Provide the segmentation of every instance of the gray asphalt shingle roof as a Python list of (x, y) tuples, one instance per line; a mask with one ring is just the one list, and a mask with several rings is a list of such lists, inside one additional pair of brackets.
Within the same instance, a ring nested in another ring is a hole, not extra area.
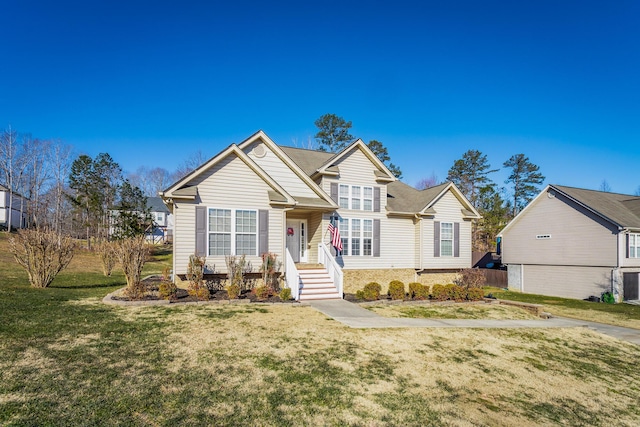
[(161, 212), (170, 213), (169, 209), (165, 205), (160, 197), (148, 197), (147, 200), (147, 205), (150, 209), (151, 212)]
[(550, 187), (557, 190), (591, 209), (618, 226), (628, 228), (640, 228), (640, 196), (636, 196), (569, 187), (557, 185), (550, 185)]

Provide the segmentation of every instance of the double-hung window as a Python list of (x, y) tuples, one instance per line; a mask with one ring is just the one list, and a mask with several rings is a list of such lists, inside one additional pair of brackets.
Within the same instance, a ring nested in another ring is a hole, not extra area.
[(441, 226), (440, 235), (440, 256), (453, 256), (453, 223), (442, 222), (440, 225)]
[(373, 211), (373, 187), (368, 187), (364, 186), (340, 184), (339, 187), (339, 198), (338, 202), (340, 207), (346, 209), (356, 210)]
[(339, 187), (339, 205), (340, 207), (345, 209), (349, 209), (350, 205), (349, 204), (350, 197), (349, 190), (349, 186), (347, 185), (341, 184)]
[(339, 224), (339, 229), (343, 244), (343, 255), (348, 256), (372, 256), (373, 240), (373, 220), (369, 219), (341, 218)]
[(235, 210), (211, 208), (209, 211), (209, 255), (214, 256), (241, 255), (257, 255), (257, 232), (258, 228), (257, 219), (257, 211), (253, 210)]
[(640, 258), (640, 234), (629, 234), (629, 248), (628, 252), (630, 258)]

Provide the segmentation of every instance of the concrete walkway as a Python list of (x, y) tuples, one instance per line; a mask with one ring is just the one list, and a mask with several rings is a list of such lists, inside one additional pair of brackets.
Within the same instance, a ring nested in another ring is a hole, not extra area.
[(530, 320), (450, 319), (424, 319), (402, 318), (389, 318), (381, 316), (356, 304), (343, 300), (309, 301), (312, 307), (324, 314), (352, 328), (386, 328), (419, 327), (458, 328), (553, 328), (576, 327), (587, 327), (596, 331), (613, 337), (640, 345), (640, 330), (566, 318), (556, 317), (550, 319)]

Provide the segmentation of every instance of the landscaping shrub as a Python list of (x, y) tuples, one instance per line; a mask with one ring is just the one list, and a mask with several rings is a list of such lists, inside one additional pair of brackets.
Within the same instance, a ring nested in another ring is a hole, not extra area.
[(365, 298), (364, 290), (357, 290), (355, 295), (357, 299), (364, 300)]
[(449, 284), (445, 286), (448, 299), (450, 300), (459, 301), (465, 300), (467, 296), (467, 290), (462, 286), (454, 284)]
[(97, 245), (96, 249), (99, 255), (102, 266), (104, 276), (111, 276), (112, 271), (117, 261), (116, 249), (117, 247), (117, 242), (111, 241), (103, 241)]
[(290, 288), (282, 288), (280, 291), (279, 296), (282, 301), (287, 301), (291, 299), (292, 297)]
[(479, 287), (475, 287), (477, 288), (471, 288), (467, 289), (467, 299), (471, 301), (479, 301), (483, 299), (484, 297), (484, 292), (483, 288)]
[(147, 257), (149, 250), (144, 234), (140, 236), (127, 238), (117, 241), (116, 250), (117, 257), (122, 267), (127, 280), (127, 287), (124, 292), (132, 299), (140, 299), (144, 296), (145, 288), (141, 280), (141, 273)]
[(268, 298), (271, 294), (272, 289), (268, 286), (264, 285), (261, 285), (254, 288), (254, 291), (258, 299), (264, 299)]
[(394, 280), (389, 283), (388, 292), (388, 294), (391, 296), (392, 300), (400, 300), (404, 299), (405, 295), (405, 286), (403, 282), (396, 280)]
[(446, 289), (444, 285), (440, 284), (434, 284), (431, 291), (431, 297), (433, 300), (440, 301), (444, 301), (448, 299), (447, 289)]
[(412, 299), (421, 300), (427, 299), (429, 296), (429, 287), (417, 282), (412, 282), (408, 284), (409, 290), (409, 295)]
[(483, 272), (478, 268), (468, 268), (460, 270), (458, 278), (453, 282), (456, 284), (468, 288), (480, 288), (486, 284), (486, 278)]
[(208, 300), (210, 295), (208, 288), (206, 287), (203, 279), (205, 266), (205, 257), (200, 257), (192, 253), (189, 258), (186, 277), (189, 282), (189, 285), (187, 291), (189, 295), (194, 297), (199, 300)]
[(31, 286), (38, 288), (45, 288), (49, 286), (59, 272), (67, 266), (73, 258), (75, 245), (70, 237), (59, 235), (53, 231), (30, 230), (21, 230), (17, 235), (9, 239), (10, 249), (17, 263), (27, 271)]
[(277, 254), (268, 252), (262, 254), (262, 264), (260, 268), (260, 272), (262, 273), (263, 284), (273, 293), (277, 291), (279, 287), (278, 278), (278, 272), (281, 266), (281, 263), (277, 261)]
[(227, 267), (227, 271), (228, 283), (226, 287), (229, 293), (229, 287), (233, 286), (238, 288), (237, 294), (235, 292), (235, 288), (231, 291), (238, 296), (245, 285), (245, 274), (251, 272), (251, 264), (246, 261), (245, 254), (239, 257), (235, 256), (226, 256), (225, 260)]
[(381, 285), (375, 282), (370, 282), (364, 286), (363, 295), (364, 299), (370, 301), (378, 300), (380, 296), (381, 290)]
[(229, 299), (236, 299), (239, 297), (241, 290), (240, 286), (236, 284), (230, 284), (226, 286), (226, 288)]
[(169, 300), (173, 300), (177, 299), (177, 287), (171, 279), (170, 274), (170, 270), (167, 266), (163, 270), (163, 279), (159, 286), (158, 292), (160, 298)]

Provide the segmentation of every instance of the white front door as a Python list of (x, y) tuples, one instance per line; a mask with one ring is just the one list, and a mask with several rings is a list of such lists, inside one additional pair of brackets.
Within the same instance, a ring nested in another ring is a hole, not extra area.
[(306, 220), (299, 220), (291, 219), (286, 221), (286, 245), (293, 259), (293, 261), (297, 263), (302, 262), (307, 262), (307, 224)]

